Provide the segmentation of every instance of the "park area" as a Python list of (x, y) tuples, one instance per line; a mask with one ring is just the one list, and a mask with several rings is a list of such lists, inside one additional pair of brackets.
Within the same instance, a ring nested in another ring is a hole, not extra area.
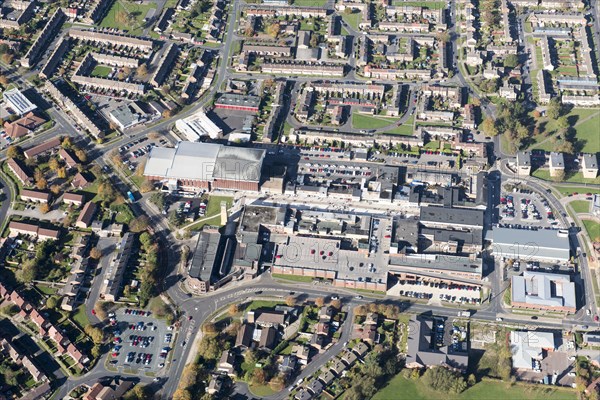
[(575, 400), (577, 396), (575, 391), (569, 389), (565, 389), (538, 385), (518, 384), (512, 385), (501, 381), (491, 380), (483, 380), (459, 394), (443, 393), (437, 392), (426, 386), (419, 380), (408, 379), (399, 374), (390, 381), (389, 384), (376, 394), (372, 399), (377, 400), (399, 399), (422, 400), (441, 398), (448, 400), (512, 399), (527, 400)]
[[(584, 108), (573, 108), (566, 116), (570, 126), (574, 128), (576, 140), (581, 152), (588, 153), (596, 153), (600, 152), (600, 138), (597, 136), (600, 128), (600, 109), (596, 108), (582, 109)], [(535, 141), (530, 147), (530, 149), (539, 149), (547, 151), (553, 151), (556, 145), (552, 139), (559, 131), (557, 120), (550, 119), (549, 117), (542, 117), (539, 124), (542, 128), (542, 134), (537, 137), (534, 137)]]
[(157, 10), (157, 5), (153, 2), (134, 2), (123, 0), (118, 0), (112, 6), (105, 17), (100, 23), (100, 27), (107, 28), (113, 28), (125, 31), (132, 35), (140, 35), (142, 34), (146, 24), (145, 19), (149, 11), (152, 9)]
[(367, 115), (357, 114), (359, 113), (352, 113), (352, 127), (356, 129), (367, 129), (367, 130), (383, 128), (391, 125), (397, 122), (397, 118), (379, 117)]

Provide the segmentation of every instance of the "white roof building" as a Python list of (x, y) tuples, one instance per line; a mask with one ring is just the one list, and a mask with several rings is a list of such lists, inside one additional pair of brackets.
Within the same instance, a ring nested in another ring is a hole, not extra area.
[(177, 120), (175, 126), (180, 132), (186, 136), (186, 139), (193, 142), (198, 141), (201, 136), (208, 136), (212, 139), (218, 138), (222, 135), (223, 131), (205, 114), (204, 110), (199, 110), (198, 112), (184, 119)]
[(521, 331), (511, 331), (510, 336), (510, 342), (512, 357), (513, 368), (518, 369), (533, 369), (533, 360), (541, 361), (543, 357), (542, 350), (554, 350), (555, 346), (554, 335), (549, 332)]
[(7, 106), (13, 111), (20, 116), (21, 116), (36, 109), (38, 107), (29, 101), (26, 96), (21, 93), (16, 87), (12, 89), (8, 90), (3, 93), (3, 98)]
[(576, 312), (576, 296), (575, 283), (571, 281), (570, 276), (565, 274), (560, 274), (525, 271), (522, 276), (513, 276), (511, 283), (511, 298), (513, 307), (518, 308), (540, 309), (572, 312)]

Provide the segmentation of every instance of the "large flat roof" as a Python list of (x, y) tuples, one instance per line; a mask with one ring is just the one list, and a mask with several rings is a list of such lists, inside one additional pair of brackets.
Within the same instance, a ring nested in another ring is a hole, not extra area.
[(568, 234), (562, 233), (556, 230), (540, 230), (534, 231), (521, 229), (501, 228), (497, 227), (488, 232), (486, 239), (493, 242), (493, 250), (496, 257), (501, 256), (512, 258), (520, 258), (543, 259), (565, 261), (569, 260), (570, 256), (570, 244)]
[(175, 148), (168, 148), (156, 147), (152, 149), (145, 167), (144, 175), (161, 177), (168, 179), (211, 181), (215, 179), (250, 181), (259, 181), (265, 150), (224, 146), (215, 144), (192, 142), (179, 142)]
[(474, 273), (482, 274), (482, 261), (480, 258), (472, 259), (468, 257), (455, 256), (447, 254), (437, 255), (439, 254), (416, 254), (414, 255), (406, 255), (390, 256), (389, 261), (389, 265), (390, 269), (406, 267), (420, 269), (438, 269), (440, 273), (447, 272)]
[(432, 206), (421, 207), (420, 218), (421, 222), (425, 222), (456, 225), (468, 225), (472, 226), (483, 227), (484, 223), (484, 211), (480, 209), (466, 208), (456, 208)]

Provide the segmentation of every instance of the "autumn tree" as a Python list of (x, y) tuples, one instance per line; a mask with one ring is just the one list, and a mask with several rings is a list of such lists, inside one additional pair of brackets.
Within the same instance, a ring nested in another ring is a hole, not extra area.
[(150, 222), (149, 218), (145, 215), (141, 215), (130, 222), (129, 227), (132, 232), (140, 232), (145, 231), (148, 227)]
[(67, 136), (62, 140), (61, 146), (66, 149), (70, 149), (73, 145), (71, 137)]
[(214, 334), (217, 332), (216, 327), (213, 323), (208, 322), (204, 324), (202, 328), (204, 333), (207, 334)]
[(499, 134), (498, 128), (496, 126), (494, 119), (490, 117), (487, 117), (483, 122), (481, 126), (482, 131), (488, 136), (495, 136)]
[(90, 251), (90, 257), (97, 260), (101, 258), (102, 254), (102, 251), (97, 247), (93, 247)]
[(0, 83), (2, 86), (6, 86), (8, 83), (8, 78), (4, 75), (0, 75)]
[(239, 305), (234, 303), (229, 305), (228, 310), (229, 314), (232, 316), (236, 315), (239, 311)]
[(61, 167), (57, 170), (57, 177), (61, 179), (66, 179), (67, 175), (67, 171), (65, 166)]
[(339, 299), (335, 299), (331, 301), (330, 305), (338, 310), (342, 309), (341, 308), (342, 303), (341, 302)]
[(318, 307), (323, 307), (324, 303), (324, 298), (322, 297), (317, 297), (315, 300), (315, 305)]
[(80, 149), (79, 149), (75, 151), (76, 158), (77, 157), (81, 162), (85, 163), (87, 160), (87, 156), (84, 150)]
[(296, 303), (296, 299), (295, 297), (290, 295), (291, 296), (287, 296), (285, 300), (287, 306), (291, 307), (295, 305)]
[(47, 180), (43, 177), (40, 177), (40, 178), (36, 180), (36, 185), (37, 189), (42, 190), (46, 189), (48, 184)]
[(59, 185), (55, 184), (50, 187), (51, 192), (55, 195), (59, 195), (61, 191), (61, 187)]
[(50, 211), (50, 207), (48, 203), (44, 203), (42, 204), (41, 204), (39, 209), (41, 213), (45, 214), (49, 212)]
[(267, 26), (266, 31), (268, 35), (276, 39), (280, 32), (280, 25), (278, 22), (274, 22)]
[(58, 298), (55, 296), (50, 296), (46, 301), (46, 307), (49, 309), (53, 310), (57, 307), (58, 303)]
[(48, 167), (53, 171), (57, 171), (60, 166), (60, 165), (59, 161), (55, 158), (51, 158), (48, 163)]
[(19, 147), (12, 145), (7, 148), (7, 157), (10, 158), (21, 158), (22, 153)]
[(137, 76), (142, 78), (146, 76), (147, 76), (148, 72), (147, 65), (144, 63), (143, 62), (136, 70), (136, 72)]
[(99, 344), (103, 342), (104, 338), (103, 330), (90, 324), (87, 324), (84, 329), (85, 333), (90, 337), (95, 344)]

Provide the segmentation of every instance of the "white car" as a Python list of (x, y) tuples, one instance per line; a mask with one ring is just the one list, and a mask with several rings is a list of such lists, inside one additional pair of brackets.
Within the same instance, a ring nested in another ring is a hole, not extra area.
[(591, 315), (591, 310), (587, 309), (586, 310), (586, 315), (589, 316)]

